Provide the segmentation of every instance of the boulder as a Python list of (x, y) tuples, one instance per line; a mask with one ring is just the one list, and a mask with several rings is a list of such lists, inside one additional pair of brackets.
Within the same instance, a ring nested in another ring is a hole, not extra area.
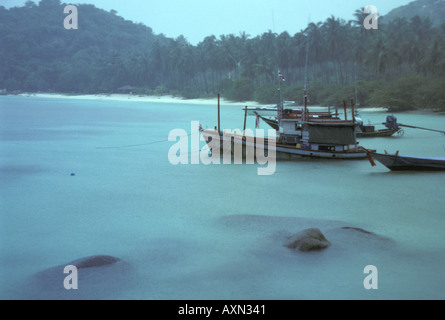
[(299, 232), (293, 236), (289, 237), (288, 242), (284, 245), (292, 249), (297, 249), (302, 252), (319, 251), (325, 249), (332, 244), (329, 242), (318, 228), (309, 228), (311, 229), (306, 229)]
[(92, 256), (76, 260), (69, 263), (69, 265), (71, 265), (75, 266), (79, 269), (83, 269), (103, 266), (110, 265), (119, 261), (120, 261), (120, 259), (112, 256), (104, 255), (94, 255), (96, 256)]
[(341, 229), (348, 230), (353, 230), (363, 233), (373, 235), (373, 233), (363, 229), (354, 227), (344, 227)]
[[(125, 261), (119, 258), (107, 255), (96, 255), (85, 257), (40, 271), (31, 275), (22, 283), (18, 284), (11, 294), (13, 300), (90, 300), (105, 299), (118, 293), (121, 293), (135, 285), (129, 276), (132, 271), (131, 265)], [(75, 266), (78, 270), (77, 277), (78, 289), (65, 289), (65, 279), (73, 274), (65, 273), (65, 267), (70, 265)]]

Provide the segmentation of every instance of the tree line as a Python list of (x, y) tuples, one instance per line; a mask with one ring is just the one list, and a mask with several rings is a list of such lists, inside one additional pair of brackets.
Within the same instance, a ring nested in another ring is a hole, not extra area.
[(303, 30), (293, 35), (286, 32), (279, 34), (269, 31), (254, 37), (245, 33), (206, 37), (196, 45), (191, 45), (183, 36), (173, 39), (154, 34), (149, 27), (124, 20), (114, 11), (108, 12), (89, 5), (78, 5), (79, 17), (79, 30), (65, 30), (62, 26), (64, 5), (58, 0), (41, 0), (39, 4), (29, 1), (23, 7), (7, 9), (0, 6), (0, 56), (0, 88), (12, 90), (76, 93), (111, 93), (126, 85), (134, 87), (134, 94), (173, 94), (189, 98), (213, 96), (220, 92), (224, 98), (236, 101), (255, 100), (262, 103), (278, 103), (279, 70), (286, 79), (281, 84), (281, 99), (302, 103), (303, 89), (307, 85), (310, 104), (326, 105), (338, 103), (344, 99), (356, 99), (360, 105), (386, 106), (393, 109), (406, 110), (420, 108), (445, 109), (445, 23), (436, 28), (430, 20), (416, 16), (409, 19), (399, 17), (388, 21), (381, 17), (378, 30), (367, 30), (362, 26), (366, 15), (360, 7), (354, 12), (350, 21), (331, 16), (323, 22), (312, 22)]

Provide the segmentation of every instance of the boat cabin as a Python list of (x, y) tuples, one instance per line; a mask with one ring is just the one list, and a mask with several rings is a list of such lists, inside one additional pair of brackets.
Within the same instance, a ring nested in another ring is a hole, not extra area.
[(329, 123), (321, 123), (307, 122), (302, 124), (302, 136), (301, 140), (302, 148), (307, 148), (312, 150), (341, 151), (349, 150), (357, 148), (357, 144), (355, 132), (355, 124), (352, 122), (347, 122), (343, 121), (336, 123), (331, 122)]
[(299, 121), (294, 120), (296, 119), (281, 119), (279, 122), (280, 126), (279, 127), (279, 132), (280, 136), (282, 139), (282, 143), (287, 144), (294, 144), (299, 143), (302, 137), (302, 123)]

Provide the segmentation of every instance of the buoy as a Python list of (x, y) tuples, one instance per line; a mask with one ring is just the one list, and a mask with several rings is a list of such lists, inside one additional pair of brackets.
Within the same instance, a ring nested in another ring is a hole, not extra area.
[(71, 176), (75, 176), (75, 173), (73, 172), (72, 171)]

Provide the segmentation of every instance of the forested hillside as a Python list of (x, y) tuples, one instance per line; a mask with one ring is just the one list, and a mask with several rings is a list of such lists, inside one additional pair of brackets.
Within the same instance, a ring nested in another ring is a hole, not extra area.
[(219, 92), (226, 98), (237, 101), (254, 100), (264, 103), (277, 103), (278, 69), (286, 79), (282, 86), (283, 99), (301, 102), (304, 83), (307, 87), (311, 104), (333, 104), (356, 97), (361, 105), (383, 106), (398, 109), (428, 108), (445, 110), (445, 23), (435, 27), (430, 19), (418, 17), (396, 17), (387, 22), (382, 17), (377, 30), (367, 30), (362, 26), (365, 15), (361, 7), (351, 14), (351, 22), (332, 16), (322, 22), (311, 22), (306, 29), (294, 35), (266, 31), (260, 36), (252, 37), (244, 33), (218, 36), (210, 35), (195, 46), (188, 43), (184, 37), (173, 39), (154, 34), (149, 27), (124, 20), (114, 12), (107, 12), (90, 5), (78, 5), (79, 30), (64, 30), (64, 5), (58, 0), (42, 0), (37, 4), (29, 0), (24, 7), (7, 10), (0, 6), (0, 89), (30, 91), (73, 93), (111, 93), (126, 85), (135, 87), (134, 94), (175, 94), (190, 98), (214, 95)]
[(59, 0), (43, 0), (37, 5), (29, 0), (24, 7), (7, 10), (0, 6), (0, 54), (2, 58), (0, 62), (0, 88), (6, 88), (11, 90), (74, 92), (87, 92), (108, 91), (120, 85), (122, 74), (128, 72), (123, 64), (130, 61), (134, 56), (149, 52), (157, 38), (148, 27), (127, 21), (120, 17), (116, 16), (115, 12), (106, 12), (91, 5), (84, 5), (78, 6), (79, 18), (79, 30), (66, 30), (63, 25), (65, 15), (64, 7)]
[(435, 27), (440, 27), (445, 21), (445, 0), (419, 0), (410, 2), (406, 5), (396, 8), (390, 11), (385, 17), (385, 21), (389, 22), (390, 21), (397, 18), (403, 18), (410, 19), (417, 15), (424, 18), (429, 18)]

